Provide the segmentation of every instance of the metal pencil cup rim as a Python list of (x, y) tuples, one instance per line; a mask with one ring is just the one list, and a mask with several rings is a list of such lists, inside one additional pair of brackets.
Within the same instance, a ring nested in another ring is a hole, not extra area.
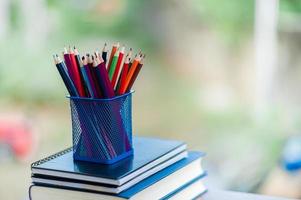
[(83, 97), (78, 97), (66, 96), (70, 101), (70, 105), (72, 125), (73, 155), (74, 160), (91, 162), (103, 164), (113, 164), (129, 156), (133, 155), (132, 136), (132, 95), (133, 91), (128, 92), (128, 93), (108, 99), (98, 99)]

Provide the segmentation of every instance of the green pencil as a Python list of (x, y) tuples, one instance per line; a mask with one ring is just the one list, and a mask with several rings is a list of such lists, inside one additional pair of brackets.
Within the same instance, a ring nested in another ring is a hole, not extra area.
[(115, 51), (117, 52), (115, 53), (113, 58), (112, 61), (111, 65), (109, 67), (109, 75), (110, 81), (111, 81), (115, 70), (118, 59), (119, 51)]

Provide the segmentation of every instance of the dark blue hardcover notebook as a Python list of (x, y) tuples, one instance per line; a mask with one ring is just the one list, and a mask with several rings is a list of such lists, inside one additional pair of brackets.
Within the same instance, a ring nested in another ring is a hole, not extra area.
[[(188, 157), (179, 161), (172, 165), (171, 165), (136, 184), (130, 188), (120, 193), (115, 195), (98, 192), (94, 192), (82, 190), (76, 190), (83, 192), (95, 193), (95, 197), (102, 197), (106, 200), (105, 195), (111, 196), (111, 199), (116, 196), (116, 199), (130, 199), (147, 188), (153, 185), (163, 179), (169, 176), (188, 165), (193, 163), (193, 162), (198, 160), (205, 155), (201, 152), (189, 152)], [(194, 182), (204, 177), (208, 173), (201, 171), (196, 174), (195, 178), (185, 183), (180, 187), (170, 192), (166, 191), (164, 192), (167, 193), (160, 198), (167, 199), (174, 195), (181, 190), (187, 187)], [(56, 188), (63, 189), (62, 194), (74, 191), (74, 189), (67, 188), (58, 186), (51, 186), (40, 184), (31, 186), (30, 191), (30, 196), (33, 197), (36, 195), (33, 188), (37, 187), (46, 188)], [(76, 194), (80, 196), (85, 194)], [(97, 194), (101, 196), (97, 196)]]
[(133, 139), (134, 155), (121, 161), (111, 165), (105, 165), (79, 161), (74, 161), (73, 156), (72, 147), (63, 151), (33, 163), (31, 167), (33, 175), (36, 174), (50, 176), (62, 177), (81, 180), (96, 182), (115, 185), (121, 185), (138, 175), (141, 174), (155, 166), (185, 151), (186, 151), (186, 144), (182, 142), (177, 141), (143, 137), (134, 137)]
[[(122, 197), (126, 199), (130, 198), (139, 192), (143, 190), (157, 182), (162, 179), (168, 176), (187, 165), (200, 158), (204, 156), (204, 153), (200, 152), (189, 152), (187, 158), (180, 161), (160, 171), (146, 179), (142, 181), (125, 191), (117, 195), (117, 196)], [(199, 174), (198, 178), (200, 178), (206, 175), (205, 171), (201, 174)]]
[[(180, 192), (185, 189), (191, 186), (191, 185), (205, 177), (207, 174), (207, 172), (204, 172), (204, 173), (200, 175), (194, 179), (185, 184), (173, 191), (162, 198), (159, 200), (167, 200), (175, 196)], [(203, 194), (207, 192), (207, 188), (202, 188), (204, 189), (199, 188), (199, 190), (197, 194), (195, 195), (193, 199), (196, 199), (203, 195)]]

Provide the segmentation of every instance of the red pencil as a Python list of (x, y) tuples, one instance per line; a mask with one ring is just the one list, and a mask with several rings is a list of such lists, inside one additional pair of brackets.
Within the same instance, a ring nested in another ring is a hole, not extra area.
[(117, 62), (114, 73), (113, 74), (111, 83), (114, 89), (116, 87), (116, 83), (120, 73), (120, 68), (123, 61), (124, 54), (125, 48), (126, 47), (122, 46), (121, 50), (120, 50)]
[(85, 97), (89, 97), (89, 92), (85, 83), (83, 76), (81, 72), (81, 66), (82, 64), (80, 56), (78, 49), (74, 46), (74, 56), (73, 56), (75, 60), (76, 64), (76, 67), (79, 75), (81, 86), (82, 87), (84, 91)]
[(79, 68), (77, 65), (75, 56), (73, 51), (70, 46), (69, 49), (69, 54), (70, 62), (72, 69), (74, 78), (74, 82), (77, 89), (79, 93), (80, 97), (84, 97), (86, 96), (84, 88), (82, 84), (80, 75)]
[(128, 73), (129, 67), (129, 63), (131, 59), (130, 55), (131, 55), (130, 53), (126, 56), (125, 61), (123, 67), (121, 71), (121, 72), (118, 82), (116, 89), (116, 94), (120, 95), (121, 93), (120, 94), (121, 85), (124, 85), (125, 83), (126, 77)]
[(63, 55), (66, 65), (68, 73), (71, 79), (75, 86), (75, 82), (74, 84), (75, 81), (73, 69), (70, 58), (70, 55), (69, 55), (67, 50), (65, 46), (64, 49)]

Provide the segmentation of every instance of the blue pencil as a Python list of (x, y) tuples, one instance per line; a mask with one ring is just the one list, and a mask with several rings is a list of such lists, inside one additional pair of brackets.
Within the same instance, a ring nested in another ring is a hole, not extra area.
[(102, 51), (102, 55), (101, 56), (105, 63), (107, 63), (107, 49), (106, 48), (107, 44), (105, 43)]
[(57, 56), (53, 56), (55, 63), (55, 64), (60, 75), (68, 91), (71, 96), (79, 96), (79, 94), (74, 84), (68, 74), (66, 65), (65, 65), (64, 61), (63, 61), (56, 55)]
[(91, 81), (90, 83), (91, 79), (90, 81), (89, 76), (87, 70), (87, 61), (85, 57), (83, 55), (82, 60), (82, 64), (80, 66), (80, 70), (84, 80), (85, 84), (86, 85), (90, 95), (93, 98), (95, 98), (93, 87)]

